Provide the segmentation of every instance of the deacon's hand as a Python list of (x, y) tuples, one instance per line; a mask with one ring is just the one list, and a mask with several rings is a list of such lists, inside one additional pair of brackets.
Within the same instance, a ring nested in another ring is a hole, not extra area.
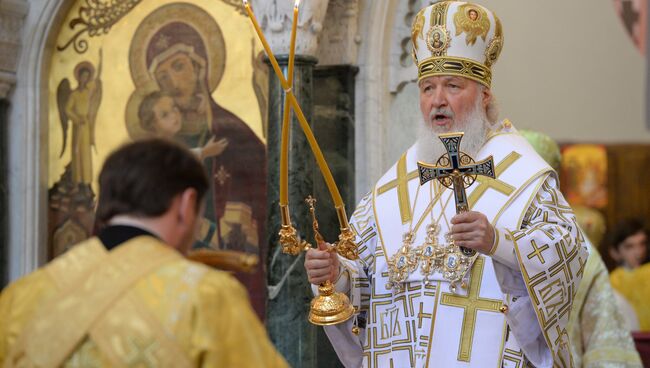
[(330, 243), (320, 242), (317, 249), (313, 247), (306, 252), (304, 265), (308, 276), (309, 282), (315, 285), (318, 285), (328, 280), (335, 282), (338, 276), (339, 266), (339, 261), (336, 253), (328, 251), (330, 247)]
[(479, 212), (470, 211), (456, 215), (451, 220), (452, 225), (451, 232), (456, 245), (473, 249), (483, 254), (489, 254), (493, 246), (495, 233), (494, 229), (485, 215)]

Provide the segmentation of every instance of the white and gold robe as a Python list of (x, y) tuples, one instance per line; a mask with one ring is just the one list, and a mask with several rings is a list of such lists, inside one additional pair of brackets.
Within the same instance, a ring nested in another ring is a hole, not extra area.
[[(465, 366), (470, 367), (573, 366), (567, 327), (573, 298), (583, 273), (588, 256), (586, 238), (582, 235), (571, 209), (559, 192), (556, 174), (517, 132), (507, 120), (498, 125), (478, 155), (477, 160), (493, 155), (497, 179), (480, 178), (466, 190), (472, 210), (484, 213), (496, 229), (496, 243), (491, 256), (479, 255), (471, 270), (467, 289), (458, 288), (457, 295), (451, 292), (447, 281), (436, 272), (425, 287), (419, 268), (408, 277), (404, 291), (396, 292), (386, 288), (388, 277), (387, 260), (402, 247), (402, 236), (412, 224), (422, 223), (416, 231), (414, 248), (424, 243), (426, 225), (439, 219), (439, 243), (444, 245), (444, 234), (448, 232), (455, 209), (452, 191), (435, 184), (426, 184), (418, 191), (417, 159), (414, 146), (380, 179), (371, 193), (361, 200), (350, 222), (357, 235), (360, 257), (356, 262), (341, 258), (342, 268), (335, 287), (349, 295), (360, 312), (357, 317), (361, 329), (358, 337), (351, 332), (354, 320), (325, 329), (342, 362), (348, 367), (390, 367)], [(433, 201), (432, 215), (424, 212)]]

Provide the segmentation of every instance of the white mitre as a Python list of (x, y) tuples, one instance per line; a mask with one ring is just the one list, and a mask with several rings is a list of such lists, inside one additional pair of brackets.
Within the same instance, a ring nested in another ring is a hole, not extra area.
[(497, 60), (503, 47), (503, 35), (501, 23), (497, 16), (489, 10), (477, 4), (457, 1), (441, 1), (423, 9), (416, 15), (412, 28), (413, 57), (418, 69), (419, 80), (428, 77), (438, 75), (456, 75), (474, 80), (490, 88), (492, 77), (491, 67)]

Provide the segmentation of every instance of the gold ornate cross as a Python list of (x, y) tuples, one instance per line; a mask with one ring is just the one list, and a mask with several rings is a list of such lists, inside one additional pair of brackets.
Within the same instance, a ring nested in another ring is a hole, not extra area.
[(480, 257), (476, 259), (475, 264), (471, 271), (470, 282), (467, 296), (462, 296), (452, 293), (442, 293), (440, 304), (450, 306), (464, 308), (464, 313), (460, 340), (460, 345), (457, 359), (460, 361), (469, 362), (470, 360), (477, 313), (478, 310), (494, 312), (499, 312), (502, 305), (502, 301), (497, 299), (479, 298), (482, 275), (484, 267), (484, 258)]
[(420, 183), (422, 185), (433, 179), (439, 180), (442, 185), (453, 190), (454, 192), (457, 213), (465, 212), (469, 210), (469, 206), (465, 189), (473, 184), (477, 175), (481, 175), (489, 177), (493, 179), (495, 178), (493, 157), (491, 156), (479, 162), (475, 163), (474, 159), (460, 150), (460, 145), (464, 132), (441, 134), (439, 137), (448, 152), (438, 159), (436, 166), (419, 161), (418, 164)]
[[(456, 214), (469, 211), (469, 205), (465, 189), (473, 184), (479, 174), (493, 179), (495, 178), (493, 157), (491, 156), (479, 162), (475, 162), (474, 159), (460, 150), (460, 144), (464, 133), (460, 132), (438, 135), (448, 152), (441, 156), (435, 165), (433, 165), (418, 161), (420, 184), (423, 185), (431, 180), (436, 179), (444, 186), (453, 190), (456, 207)], [(474, 250), (461, 247), (463, 254), (471, 256), (477, 253)]]

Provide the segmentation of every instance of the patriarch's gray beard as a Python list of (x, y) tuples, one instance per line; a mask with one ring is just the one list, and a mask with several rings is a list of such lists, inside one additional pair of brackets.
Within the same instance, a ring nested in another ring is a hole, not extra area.
[[(465, 132), (461, 142), (461, 151), (476, 159), (477, 154), (486, 141), (489, 124), (486, 114), (481, 105), (481, 99), (477, 98), (474, 107), (467, 117), (464, 121), (459, 121), (449, 130), (444, 127), (439, 127), (432, 124), (432, 116), (441, 111), (437, 110), (432, 111), (428, 120), (419, 126), (418, 133), (418, 139), (416, 143), (416, 150), (417, 160), (428, 163), (435, 164), (440, 157), (447, 152), (444, 146), (438, 136), (439, 134), (455, 132)], [(442, 113), (451, 113), (448, 109)]]

